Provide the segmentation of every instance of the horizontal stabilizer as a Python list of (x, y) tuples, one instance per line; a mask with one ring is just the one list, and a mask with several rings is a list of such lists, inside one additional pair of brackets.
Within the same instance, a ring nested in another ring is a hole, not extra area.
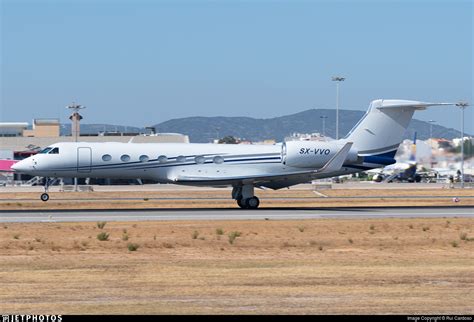
[(373, 103), (377, 109), (386, 109), (405, 108), (409, 107), (418, 110), (423, 110), (429, 107), (434, 106), (438, 106), (455, 105), (455, 103), (436, 103), (426, 102), (414, 101), (404, 100), (382, 99), (380, 100), (375, 100)]

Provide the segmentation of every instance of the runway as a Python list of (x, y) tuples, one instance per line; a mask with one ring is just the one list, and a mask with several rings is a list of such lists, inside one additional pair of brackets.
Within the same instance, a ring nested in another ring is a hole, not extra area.
[(64, 210), (50, 211), (0, 211), (0, 223), (17, 222), (84, 222), (107, 221), (185, 221), (228, 220), (298, 220), (332, 218), (356, 219), (373, 218), (428, 218), (451, 217), (463, 217), (474, 218), (474, 207), (432, 207), (402, 208), (332, 208), (328, 209), (308, 208), (264, 208), (256, 210), (228, 209), (195, 209), (127, 210), (105, 210), (71, 211)]

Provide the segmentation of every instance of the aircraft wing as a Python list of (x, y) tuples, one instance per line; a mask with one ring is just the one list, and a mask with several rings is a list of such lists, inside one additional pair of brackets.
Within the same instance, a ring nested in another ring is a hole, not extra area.
[(193, 176), (180, 176), (174, 180), (180, 183), (186, 183), (191, 184), (196, 183), (202, 183), (219, 185), (230, 184), (252, 184), (256, 186), (267, 186), (273, 188), (278, 188), (285, 187), (292, 184), (300, 182), (306, 182), (314, 179), (321, 174), (335, 172), (341, 169), (344, 162), (352, 146), (353, 142), (347, 142), (341, 150), (332, 157), (322, 168), (315, 170), (306, 170), (283, 173), (243, 176), (230, 176), (226, 177), (218, 176), (213, 177)]

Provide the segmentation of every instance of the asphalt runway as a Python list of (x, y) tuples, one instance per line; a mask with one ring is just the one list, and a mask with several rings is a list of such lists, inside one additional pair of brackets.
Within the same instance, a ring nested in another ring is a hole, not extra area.
[(330, 218), (358, 219), (373, 218), (420, 218), (465, 217), (474, 218), (474, 207), (420, 207), (412, 208), (332, 208), (328, 209), (306, 208), (263, 208), (256, 210), (247, 210), (231, 208), (227, 209), (195, 209), (125, 210), (100, 210), (78, 211), (59, 210), (55, 211), (0, 211), (0, 222), (4, 223), (19, 222), (84, 222), (107, 221), (173, 221), (180, 220), (189, 221), (198, 220), (202, 221), (209, 220), (296, 220)]

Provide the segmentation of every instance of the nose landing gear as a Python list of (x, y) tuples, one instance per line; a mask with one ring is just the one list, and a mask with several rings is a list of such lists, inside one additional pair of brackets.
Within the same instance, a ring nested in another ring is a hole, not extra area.
[(54, 184), (57, 180), (57, 178), (51, 179), (49, 177), (45, 177), (44, 191), (45, 191), (42, 195), (41, 193), (40, 199), (44, 202), (48, 201), (50, 197), (49, 196), (48, 192), (49, 188), (50, 185)]

